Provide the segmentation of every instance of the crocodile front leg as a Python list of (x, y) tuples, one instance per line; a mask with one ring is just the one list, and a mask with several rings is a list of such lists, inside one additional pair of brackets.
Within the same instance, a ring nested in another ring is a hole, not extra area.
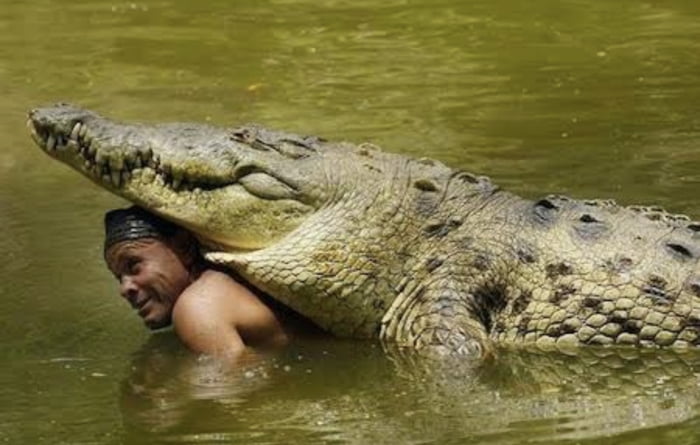
[(449, 356), (465, 356), (477, 359), (492, 355), (493, 347), (487, 331), (491, 308), (485, 308), (484, 304), (498, 304), (499, 295), (488, 289), (489, 295), (482, 293), (488, 288), (481, 286), (470, 286), (445, 278), (426, 283), (418, 283), (408, 280), (401, 284), (401, 291), (382, 319), (380, 338), (392, 342), (415, 349), (426, 355)]

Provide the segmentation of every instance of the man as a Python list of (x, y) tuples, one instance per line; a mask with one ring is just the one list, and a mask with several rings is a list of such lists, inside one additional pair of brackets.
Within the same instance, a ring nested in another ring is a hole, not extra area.
[(274, 347), (286, 344), (289, 340), (294, 321), (291, 312), (271, 301), (264, 301), (226, 273), (216, 269), (200, 256), (195, 238), (189, 232), (134, 205), (130, 208), (113, 210), (105, 214), (105, 233), (104, 256), (108, 267), (119, 281), (120, 294), (128, 301), (149, 328), (158, 329), (173, 324), (176, 335), (193, 351), (228, 359), (234, 359), (241, 355), (247, 346), (258, 347)]

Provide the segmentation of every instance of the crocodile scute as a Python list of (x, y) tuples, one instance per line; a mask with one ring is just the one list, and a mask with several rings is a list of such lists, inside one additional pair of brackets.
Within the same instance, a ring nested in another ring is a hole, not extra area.
[(437, 161), (384, 152), (374, 145), (327, 141), (248, 125), (230, 129), (197, 124), (124, 124), (74, 106), (60, 105), (30, 111), (28, 125), (33, 139), (50, 156), (74, 168), (100, 186), (195, 232), (209, 260), (229, 267), (245, 280), (340, 337), (375, 338), (434, 354), (485, 356), (497, 345), (535, 344), (542, 348), (564, 348), (591, 345), (692, 348), (700, 345), (700, 224), (683, 215), (674, 215), (657, 206), (622, 206), (610, 200), (579, 200), (553, 194), (529, 201), (499, 188), (486, 177), (451, 168)]

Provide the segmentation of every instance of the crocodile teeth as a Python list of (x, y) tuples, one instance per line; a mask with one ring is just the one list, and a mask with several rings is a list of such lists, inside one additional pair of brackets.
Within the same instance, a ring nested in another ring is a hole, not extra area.
[(134, 165), (136, 160), (138, 157), (138, 153), (133, 151), (129, 151), (124, 154), (124, 161), (130, 165)]
[(81, 129), (82, 125), (79, 121), (78, 123), (75, 124), (72, 130), (70, 135), (70, 139), (77, 140), (78, 138), (79, 133)]
[(122, 156), (120, 155), (114, 155), (109, 161), (110, 167), (112, 170), (116, 170), (119, 171), (123, 169), (124, 165), (124, 160)]
[(156, 174), (154, 170), (150, 168), (144, 168), (143, 171), (142, 178), (144, 182), (150, 183), (154, 181), (156, 177)]
[(55, 149), (56, 145), (56, 140), (53, 135), (49, 135), (48, 140), (47, 138), (46, 146), (47, 150), (52, 151)]
[(165, 178), (162, 176), (158, 174), (155, 174), (153, 181), (153, 183), (159, 186), (161, 186), (165, 185)]
[(80, 147), (77, 141), (78, 140), (71, 139), (66, 143), (67, 147), (73, 149), (76, 153), (80, 151)]
[(101, 166), (107, 163), (107, 157), (101, 152), (97, 152), (95, 156), (95, 162), (99, 165)]
[(34, 126), (31, 122), (32, 121), (27, 121), (28, 126), (30, 130), (30, 134), (32, 138), (36, 144), (43, 147), (45, 144), (44, 140), (39, 136)]
[(121, 175), (119, 170), (112, 170), (111, 173), (111, 181), (114, 186), (118, 188), (121, 186)]
[(173, 188), (178, 189), (183, 183), (183, 172), (179, 170), (171, 170), (172, 180), (172, 184)]

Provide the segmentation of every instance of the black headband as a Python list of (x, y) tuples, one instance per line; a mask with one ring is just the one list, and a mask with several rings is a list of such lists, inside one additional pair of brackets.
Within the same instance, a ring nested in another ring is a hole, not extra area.
[(167, 239), (173, 236), (177, 231), (177, 226), (137, 206), (133, 206), (125, 209), (117, 209), (106, 212), (104, 220), (105, 232), (104, 251), (106, 252), (108, 248), (117, 243), (122, 241), (133, 240), (144, 238), (152, 238)]

